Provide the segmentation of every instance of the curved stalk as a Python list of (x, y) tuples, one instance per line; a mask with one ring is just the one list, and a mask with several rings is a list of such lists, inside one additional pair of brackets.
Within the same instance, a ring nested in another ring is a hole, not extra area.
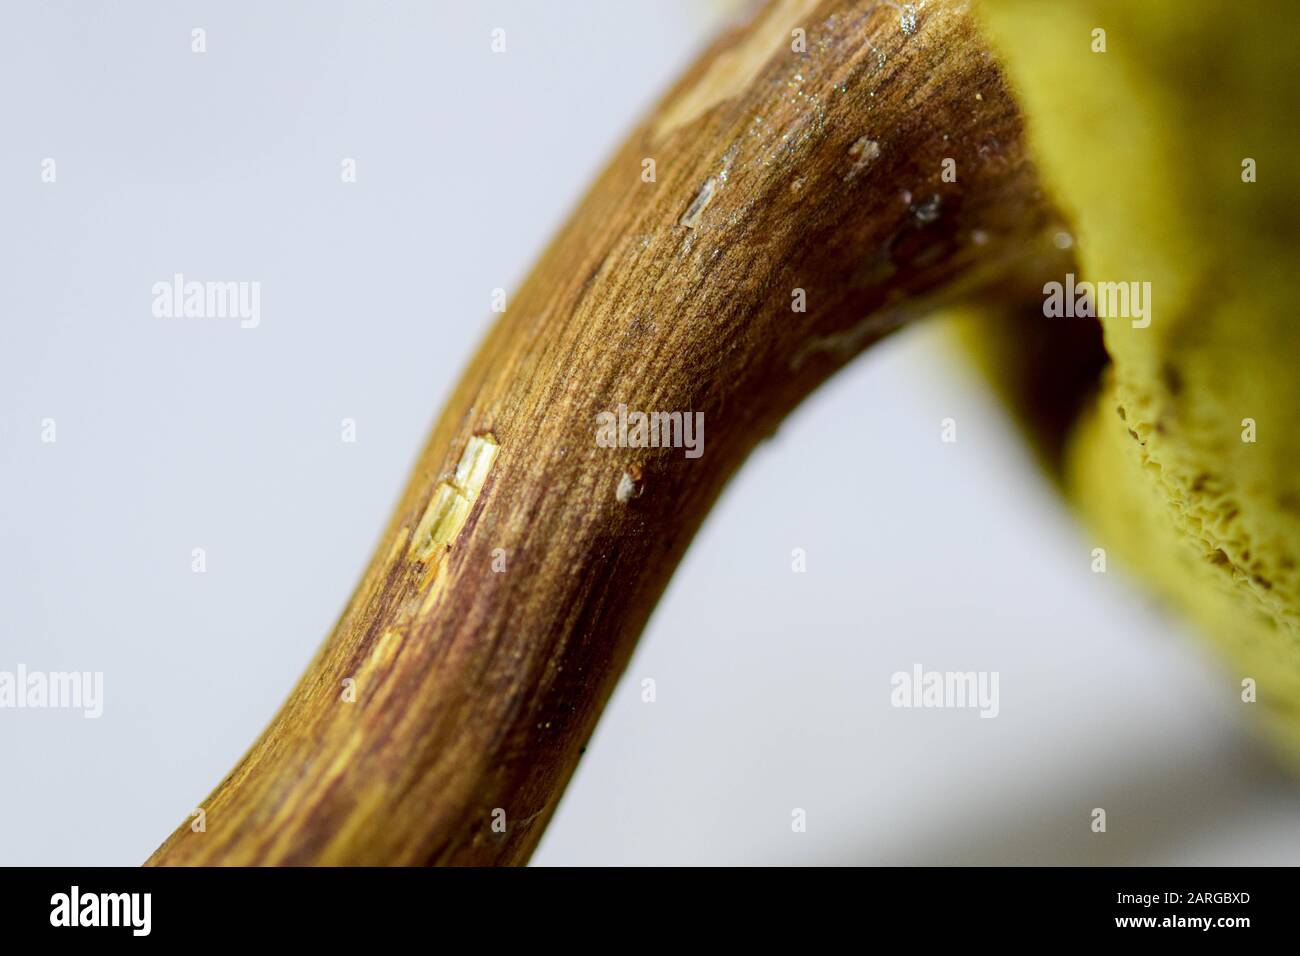
[[(964, 1), (933, 0), (914, 12), (911, 5), (826, 0), (775, 3), (713, 44), (614, 156), (486, 338), (436, 424), (367, 572), (328, 639), (266, 732), (204, 802), (205, 832), (183, 823), (149, 860), (151, 864), (486, 864), (526, 862), (544, 829), (640, 632), (706, 512), (747, 455), (808, 393), (863, 349), (909, 320), (1027, 268), (1058, 226), (1026, 156), (1018, 111)], [(598, 440), (598, 425), (623, 405), (630, 412), (702, 414), (697, 457), (686, 447), (629, 447)]]

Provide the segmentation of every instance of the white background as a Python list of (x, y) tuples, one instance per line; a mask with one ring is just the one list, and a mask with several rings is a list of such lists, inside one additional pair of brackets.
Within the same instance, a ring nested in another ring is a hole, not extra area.
[[(563, 3), (9, 3), (0, 43), (0, 669), (103, 670), (106, 702), (98, 722), (63, 711), (0, 711), (0, 864), (133, 864), (143, 860), (233, 764), (276, 709), (351, 592), (434, 414), (487, 323), (492, 288), (513, 288), (610, 149), (709, 34), (719, 11), (703, 2)], [(710, 517), (653, 619), (535, 858), (535, 863), (1285, 863), (1300, 852), (1300, 800), (1251, 735), (1234, 676), (1116, 572), (1089, 573), (1093, 546), (1038, 476), (1003, 415), (929, 326), (878, 347), (808, 402), (754, 457)], [(262, 283), (262, 326), (153, 318), (151, 285), (173, 275)], [(889, 675), (912, 667), (1001, 672), (1001, 715), (891, 709)], [(1090, 810), (1106, 807), (1110, 832), (1090, 833)], [(939, 442), (940, 419), (958, 420), (957, 444)], [(208, 53), (190, 53), (191, 28), (206, 28)], [(342, 158), (356, 158), (359, 183), (340, 183)], [(506, 28), (507, 54), (490, 53), (489, 32)], [(357, 420), (357, 443), (340, 442), (340, 419)], [(40, 442), (41, 419), (57, 419), (57, 443)], [(207, 549), (207, 574), (191, 573), (192, 548)], [(641, 703), (641, 678), (655, 678), (658, 701)], [(794, 547), (808, 552), (807, 574), (790, 572)], [(57, 160), (57, 183), (39, 182), (45, 157)], [(807, 810), (807, 833), (791, 832), (794, 807)]]

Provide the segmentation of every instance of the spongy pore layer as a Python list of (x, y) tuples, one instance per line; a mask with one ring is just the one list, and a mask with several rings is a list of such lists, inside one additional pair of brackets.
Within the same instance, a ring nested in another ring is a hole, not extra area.
[(1270, 725), (1300, 759), (1300, 377), (1296, 373), (1300, 336), (1292, 290), (1300, 215), (1300, 183), (1292, 159), (1300, 146), (1293, 114), (1300, 90), (1292, 45), (1300, 30), (1300, 4), (1265, 3), (1246, 12), (1205, 0), (1079, 0), (1067, 4), (1025, 0), (986, 0), (977, 8), (1026, 111), (1030, 141), (1045, 180), (1073, 226), (1080, 281), (1149, 283), (1149, 316), (1110, 315), (1100, 318), (1110, 365), (1093, 406), (1068, 430), (1061, 479), (1101, 545), (1131, 565), (1210, 635), (1229, 662), (1233, 685), (1250, 678)]

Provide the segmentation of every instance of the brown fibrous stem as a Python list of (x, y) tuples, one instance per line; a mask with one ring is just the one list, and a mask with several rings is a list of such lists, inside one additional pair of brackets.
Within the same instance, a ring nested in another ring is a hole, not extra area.
[[(538, 842), (640, 632), (706, 512), (747, 455), (807, 394), (862, 350), (912, 319), (1018, 273), (1042, 257), (1060, 222), (1037, 183), (1016, 105), (964, 1), (932, 0), (924, 5), (814, 0), (772, 3), (712, 45), (613, 157), (491, 330), (439, 417), (373, 559), (335, 628), (269, 727), (206, 800), (201, 833), (184, 822), (150, 858), (152, 864), (491, 864), (525, 862)], [(699, 458), (672, 447), (605, 447), (596, 441), (597, 416), (622, 404), (629, 409), (702, 412), (708, 439)]]

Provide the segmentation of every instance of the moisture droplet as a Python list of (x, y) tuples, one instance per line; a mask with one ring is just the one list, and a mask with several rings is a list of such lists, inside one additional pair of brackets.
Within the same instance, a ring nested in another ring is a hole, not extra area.
[(862, 136), (852, 145), (849, 151), (849, 155), (854, 158), (854, 163), (845, 177), (846, 181), (852, 180), (864, 169), (880, 156), (880, 148), (878, 143), (866, 136)]
[(1072, 247), (1073, 243), (1073, 237), (1067, 232), (1062, 231), (1056, 233), (1053, 238), (1053, 243), (1057, 249), (1066, 250)]
[(939, 218), (942, 200), (940, 196), (935, 194), (928, 200), (913, 207), (912, 213), (917, 222), (923, 225), (931, 224)]
[(911, 36), (915, 34), (917, 30), (918, 10), (917, 5), (913, 3), (907, 3), (895, 8), (899, 10), (900, 28), (905, 36)]
[(697, 195), (681, 219), (680, 224), (693, 229), (697, 224), (702, 213), (712, 199), (716, 185), (715, 177), (709, 177), (706, 181)]

